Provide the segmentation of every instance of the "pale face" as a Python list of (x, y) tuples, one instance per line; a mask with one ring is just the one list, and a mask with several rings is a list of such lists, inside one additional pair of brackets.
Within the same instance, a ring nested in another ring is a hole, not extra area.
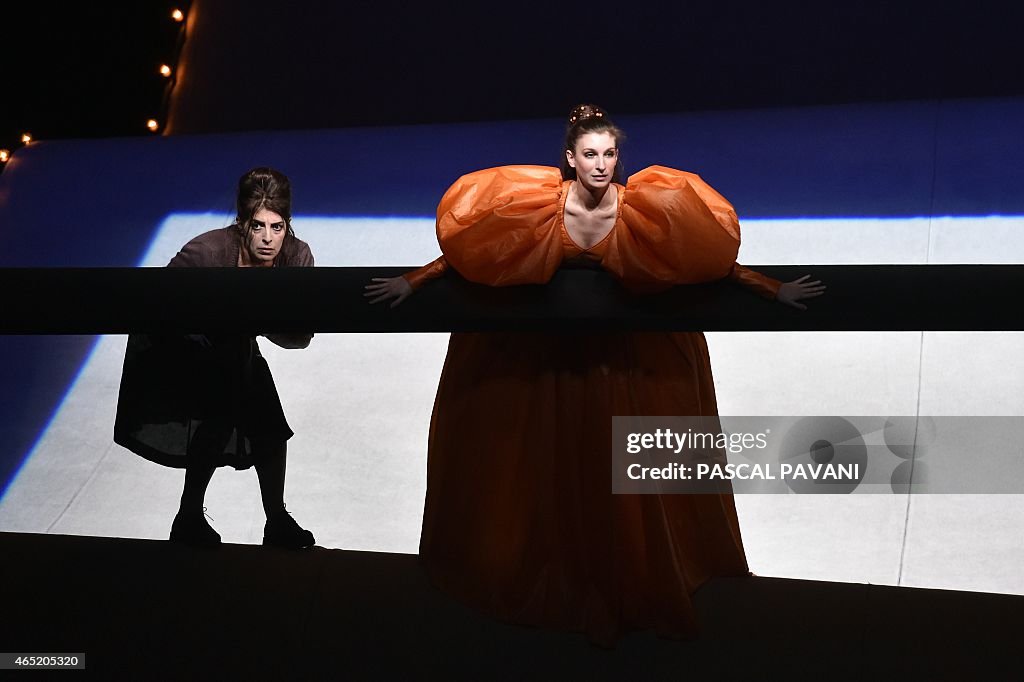
[(254, 266), (272, 266), (282, 247), (287, 231), (287, 226), (283, 218), (275, 212), (262, 208), (255, 213), (249, 238), (245, 246), (249, 262)]
[(606, 188), (610, 184), (618, 158), (618, 152), (615, 139), (609, 132), (591, 133), (580, 136), (577, 140), (575, 150), (566, 150), (566, 154), (569, 165), (576, 170), (578, 181), (587, 189), (594, 190)]

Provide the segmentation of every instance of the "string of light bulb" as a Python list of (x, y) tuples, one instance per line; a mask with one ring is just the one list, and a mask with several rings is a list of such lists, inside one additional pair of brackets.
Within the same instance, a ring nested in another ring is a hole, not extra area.
[[(145, 121), (145, 128), (153, 133), (159, 133), (162, 129), (162, 124), (160, 119), (166, 116), (171, 92), (176, 82), (174, 69), (168, 62), (157, 64), (156, 73), (166, 80), (160, 111), (158, 115)], [(170, 20), (179, 25), (178, 38), (171, 63), (176, 62), (183, 42), (188, 8), (174, 7), (169, 14)], [(0, 148), (0, 171), (11, 158), (16, 150)], [(26, 146), (32, 143), (34, 139), (32, 133), (25, 131), (20, 134), (20, 141), (22, 146)]]

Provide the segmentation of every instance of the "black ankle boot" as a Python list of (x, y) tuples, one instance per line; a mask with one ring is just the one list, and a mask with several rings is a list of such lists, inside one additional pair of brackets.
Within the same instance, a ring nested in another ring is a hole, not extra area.
[(287, 549), (305, 549), (311, 547), (315, 544), (315, 539), (311, 532), (300, 527), (286, 510), (282, 509), (278, 512), (273, 513), (267, 518), (263, 542), (263, 546), (274, 546)]
[(170, 536), (171, 541), (199, 548), (211, 548), (218, 547), (221, 543), (221, 537), (206, 521), (204, 508), (203, 513), (178, 513), (173, 521)]

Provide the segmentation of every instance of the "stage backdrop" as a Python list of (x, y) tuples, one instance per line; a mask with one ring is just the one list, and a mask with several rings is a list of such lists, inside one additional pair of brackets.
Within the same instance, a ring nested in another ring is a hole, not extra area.
[[(310, 244), (320, 266), (415, 266), (438, 256), (432, 215), (443, 190), (462, 173), (497, 164), (557, 164), (562, 127), (559, 119), (523, 122), (45, 142), (19, 150), (0, 179), (0, 266), (163, 266), (191, 235), (230, 223), (235, 180), (256, 164), (276, 166), (293, 178), (295, 232)], [(1018, 185), (1024, 163), (1024, 99), (930, 102), (620, 118), (630, 138), (622, 151), (628, 172), (656, 163), (698, 172), (736, 205), (745, 231), (739, 260), (746, 264), (1020, 263), (1024, 258), (1024, 195)], [(447, 337), (434, 334), (324, 335), (303, 351), (284, 351), (261, 341), (296, 435), (289, 445), (288, 505), (324, 546), (415, 553), (423, 498), (427, 426)], [(0, 472), (8, 485), (0, 505), (0, 530), (165, 538), (180, 490), (181, 474), (141, 460), (110, 442), (125, 338), (27, 337), (0, 338)], [(708, 334), (721, 412), (736, 415), (1024, 415), (1024, 336), (1007, 333), (848, 332)], [(840, 496), (769, 495), (737, 497), (752, 570), (769, 575), (1024, 593), (1024, 578), (1012, 568), (1024, 555), (1016, 539), (1024, 517), (1022, 496), (883, 495)], [(226, 541), (258, 542), (262, 531), (255, 475), (223, 472), (216, 475), (207, 503)]]

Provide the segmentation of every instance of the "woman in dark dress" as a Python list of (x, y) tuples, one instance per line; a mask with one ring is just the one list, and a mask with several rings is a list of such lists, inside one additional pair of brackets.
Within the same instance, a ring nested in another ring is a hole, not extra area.
[[(285, 509), (283, 498), (286, 464), (286, 442), (293, 434), (286, 421), (268, 365), (261, 355), (255, 337), (236, 335), (207, 335), (167, 336), (134, 334), (129, 337), (119, 395), (113, 440), (139, 455), (160, 464), (185, 469), (185, 481), (179, 510), (172, 525), (170, 540), (194, 546), (213, 547), (220, 544), (220, 536), (205, 519), (204, 497), (216, 467), (256, 468), (267, 519), (263, 544), (298, 549), (314, 545), (313, 535), (299, 526)], [(288, 177), (271, 168), (256, 168), (245, 173), (238, 182), (236, 224), (199, 235), (183, 246), (168, 267), (312, 267), (315, 261), (307, 244), (295, 237), (291, 224), (291, 195)], [(267, 339), (284, 348), (307, 348), (312, 334), (266, 334)]]

